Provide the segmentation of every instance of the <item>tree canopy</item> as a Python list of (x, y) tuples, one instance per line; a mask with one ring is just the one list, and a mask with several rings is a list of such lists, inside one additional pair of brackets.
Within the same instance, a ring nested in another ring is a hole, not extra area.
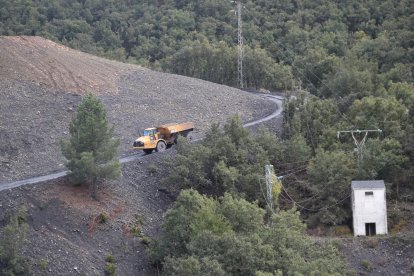
[(78, 107), (76, 115), (72, 120), (70, 124), (69, 131), (71, 136), (69, 141), (62, 141), (61, 146), (63, 154), (67, 160), (66, 165), (71, 172), (70, 177), (75, 184), (86, 182), (92, 185), (92, 195), (96, 198), (96, 186), (98, 178), (112, 178), (120, 175), (120, 165), (117, 156), (117, 149), (119, 144), (119, 140), (113, 138), (113, 128), (109, 128), (104, 107), (100, 100), (91, 94), (87, 94)]
[(153, 260), (163, 263), (163, 272), (167, 275), (280, 275), (284, 274), (293, 275), (308, 275), (318, 274), (331, 275), (345, 273), (345, 267), (336, 248), (329, 244), (321, 246), (311, 241), (304, 232), (306, 227), (301, 221), (298, 214), (295, 210), (283, 211), (272, 216), (272, 227), (266, 225), (264, 219), (265, 211), (254, 204), (227, 194), (217, 200), (201, 195), (194, 190), (183, 190), (172, 207), (167, 213), (163, 227), (166, 234), (151, 248)]
[[(412, 1), (354, 1), (302, 0), (298, 1), (246, 0), (243, 4), (242, 16), (245, 51), (245, 74), (247, 87), (270, 89), (291, 89), (293, 80), (317, 95), (332, 95), (355, 98), (352, 94), (375, 92), (380, 84), (377, 77), (381, 76), (384, 85), (390, 80), (396, 82), (413, 82), (413, 56)], [(0, 35), (40, 35), (80, 50), (114, 59), (136, 63), (153, 68), (235, 86), (237, 82), (237, 17), (234, 13), (235, 7), (230, 1), (186, 1), (178, 0), (158, 1), (98, 0), (54, 1), (0, 0)]]

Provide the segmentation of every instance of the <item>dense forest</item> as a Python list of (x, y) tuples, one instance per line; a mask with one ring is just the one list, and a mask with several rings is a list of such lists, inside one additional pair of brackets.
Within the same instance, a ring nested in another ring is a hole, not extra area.
[[(378, 1), (278, 0), (245, 0), (242, 12), (245, 51), (244, 64), (247, 87), (285, 90), (299, 85), (315, 94), (327, 97), (344, 94), (355, 94), (363, 90), (365, 94), (373, 93), (390, 82), (412, 81), (413, 44), (413, 1)], [(197, 1), (179, 0), (135, 1), (123, 0), (88, 0), (66, 1), (62, 0), (44, 1), (14, 0), (10, 1), (0, 0), (0, 35), (39, 35), (89, 53), (138, 64), (169, 72), (186, 75), (233, 86), (237, 83), (237, 18), (234, 2), (219, 0)]]

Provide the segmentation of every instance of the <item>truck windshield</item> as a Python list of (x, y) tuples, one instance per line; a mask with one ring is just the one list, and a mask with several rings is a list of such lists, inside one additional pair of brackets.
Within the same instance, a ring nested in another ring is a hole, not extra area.
[(144, 130), (144, 136), (149, 136), (154, 134), (154, 130)]

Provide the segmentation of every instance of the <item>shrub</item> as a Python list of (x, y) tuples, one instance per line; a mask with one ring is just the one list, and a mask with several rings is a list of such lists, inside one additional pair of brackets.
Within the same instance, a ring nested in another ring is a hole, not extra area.
[(116, 265), (113, 263), (111, 263), (107, 262), (106, 264), (105, 271), (106, 275), (111, 276), (115, 276), (116, 274)]
[(44, 259), (41, 259), (39, 263), (39, 265), (42, 269), (46, 269), (48, 266), (48, 261)]
[(373, 270), (372, 266), (370, 262), (367, 260), (365, 259), (361, 261), (361, 266), (366, 270), (370, 272)]
[(98, 221), (99, 223), (103, 223), (107, 222), (109, 218), (107, 214), (105, 213), (101, 213), (98, 217)]
[(0, 275), (29, 275), (30, 269), (30, 263), (29, 259), (25, 257), (20, 255), (19, 253), (26, 241), (29, 228), (26, 222), (27, 210), (23, 206), (18, 212), (11, 217), (7, 225), (3, 228), (3, 232), (0, 238)]
[(111, 253), (107, 255), (106, 260), (105, 274), (109, 276), (115, 276), (116, 274), (116, 269), (115, 260), (112, 254)]
[(112, 253), (108, 254), (105, 260), (107, 261), (105, 262), (114, 263), (115, 263), (115, 260), (112, 254), (110, 254)]
[(146, 246), (148, 247), (151, 243), (152, 242), (151, 238), (145, 235), (144, 234), (141, 238), (141, 242)]
[(135, 214), (135, 219), (134, 223), (131, 227), (130, 229), (130, 233), (134, 236), (141, 237), (143, 236), (142, 232), (142, 228), (143, 220), (140, 214), (136, 213), (138, 214)]

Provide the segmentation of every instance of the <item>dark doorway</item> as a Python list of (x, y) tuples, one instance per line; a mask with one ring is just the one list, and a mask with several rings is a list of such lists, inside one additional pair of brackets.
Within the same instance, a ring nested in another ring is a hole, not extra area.
[(367, 236), (371, 236), (376, 235), (376, 224), (374, 223), (365, 223), (366, 235)]

